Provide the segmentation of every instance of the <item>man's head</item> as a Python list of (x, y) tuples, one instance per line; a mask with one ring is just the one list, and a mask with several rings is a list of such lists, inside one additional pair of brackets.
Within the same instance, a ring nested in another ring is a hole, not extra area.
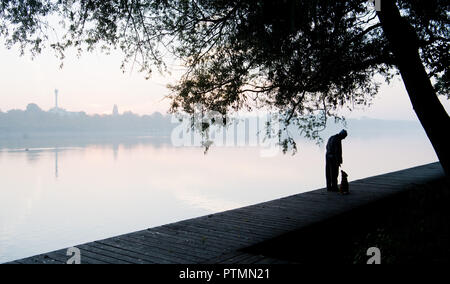
[(344, 128), (340, 133), (339, 131), (339, 137), (340, 135), (341, 139), (345, 139), (347, 136), (347, 132)]

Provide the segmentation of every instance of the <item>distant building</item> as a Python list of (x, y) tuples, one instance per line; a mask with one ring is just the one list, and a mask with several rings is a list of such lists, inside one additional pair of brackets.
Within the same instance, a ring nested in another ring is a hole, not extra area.
[(59, 90), (55, 89), (55, 109), (58, 109), (58, 91)]
[(119, 115), (118, 108), (116, 104), (114, 104), (112, 114), (114, 116), (118, 116)]
[(49, 110), (49, 112), (54, 113), (61, 115), (67, 115), (68, 113), (67, 111), (61, 108), (59, 108), (58, 103), (58, 91), (59, 90), (55, 89), (55, 107)]

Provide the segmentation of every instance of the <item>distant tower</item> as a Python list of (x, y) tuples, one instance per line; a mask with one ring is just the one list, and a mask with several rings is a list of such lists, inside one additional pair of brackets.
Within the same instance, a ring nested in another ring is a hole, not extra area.
[(113, 113), (112, 111), (113, 116), (118, 116), (119, 114), (117, 105), (115, 104), (113, 108)]
[(55, 109), (58, 109), (58, 91), (59, 90), (55, 89)]

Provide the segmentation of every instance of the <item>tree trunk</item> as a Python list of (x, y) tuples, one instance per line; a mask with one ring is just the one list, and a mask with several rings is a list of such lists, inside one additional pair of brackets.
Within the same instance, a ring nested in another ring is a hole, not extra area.
[(381, 6), (377, 14), (382, 26), (385, 35), (396, 60), (396, 64), (399, 70), (413, 107), (445, 171), (448, 177), (450, 174), (450, 154), (449, 152), (450, 142), (447, 135), (450, 128), (450, 118), (440, 102), (428, 76), (426, 72), (418, 51), (417, 36), (412, 26), (406, 20), (402, 18), (394, 0), (381, 0)]

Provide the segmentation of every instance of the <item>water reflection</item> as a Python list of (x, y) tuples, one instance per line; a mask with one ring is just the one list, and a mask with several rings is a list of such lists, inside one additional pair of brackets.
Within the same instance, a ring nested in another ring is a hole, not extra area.
[[(29, 137), (25, 139), (0, 139), (0, 262), (6, 261), (48, 251), (210, 213), (243, 206), (322, 187), (324, 186), (324, 148), (309, 142), (300, 142), (298, 155), (280, 155), (264, 159), (260, 155), (260, 149), (255, 147), (214, 147), (204, 156), (202, 148), (172, 147), (168, 137), (100, 137), (65, 137), (55, 138)], [(425, 136), (421, 133), (378, 136), (368, 139), (354, 135), (349, 130), (349, 136), (343, 144), (344, 166), (350, 176), (350, 180), (435, 161), (434, 152)]]
[(27, 161), (31, 164), (37, 162), (39, 158), (42, 151), (43, 150), (33, 150), (25, 149), (26, 157), (27, 157)]
[(55, 179), (59, 178), (58, 177), (58, 148), (55, 148)]
[(114, 143), (113, 145), (113, 149), (114, 161), (117, 161), (118, 155), (119, 145), (118, 143)]

